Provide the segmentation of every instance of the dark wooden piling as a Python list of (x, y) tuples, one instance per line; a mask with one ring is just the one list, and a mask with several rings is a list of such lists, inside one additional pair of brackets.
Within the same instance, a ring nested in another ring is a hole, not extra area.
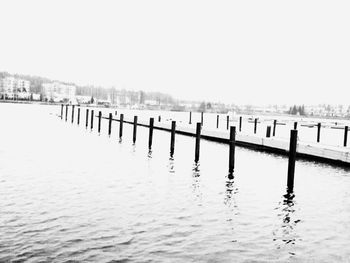
[(204, 114), (205, 113), (201, 112), (201, 125), (203, 125), (204, 121)]
[(153, 135), (154, 122), (154, 118), (150, 118), (149, 125), (149, 141), (148, 145), (149, 151), (152, 147)]
[(77, 122), (78, 126), (80, 123), (80, 113), (81, 109), (79, 107), (78, 110)]
[(65, 120), (67, 123), (68, 113), (68, 104), (66, 104), (66, 109), (65, 116)]
[(72, 105), (72, 109), (71, 122), (72, 124), (74, 121), (74, 113), (75, 105)]
[(271, 135), (271, 126), (267, 126), (266, 132), (266, 136), (268, 139)]
[(98, 133), (100, 133), (101, 129), (101, 125), (102, 113), (103, 112), (99, 111), (98, 120)]
[(88, 128), (88, 124), (89, 114), (89, 109), (86, 109), (86, 128)]
[(296, 159), (297, 139), (298, 131), (296, 130), (291, 130), (290, 137), (289, 156), (288, 167), (288, 171), (287, 186), (288, 192), (293, 192), (294, 184), (295, 164)]
[(192, 124), (192, 112), (189, 112), (189, 124)]
[(229, 150), (229, 173), (231, 176), (234, 171), (235, 159), (235, 142), (236, 128), (235, 126), (231, 126), (230, 129)]
[(321, 123), (318, 123), (317, 126), (317, 142), (320, 142), (320, 135), (321, 127)]
[(195, 162), (197, 163), (199, 161), (200, 147), (201, 128), (202, 125), (199, 121), (196, 126), (196, 133), (195, 150)]
[(240, 116), (239, 119), (239, 130), (241, 133), (242, 127), (242, 116)]
[(90, 125), (91, 131), (93, 129), (94, 115), (94, 110), (91, 110), (91, 118)]
[(276, 132), (276, 130), (277, 120), (274, 120), (273, 123), (273, 136), (275, 136)]
[(109, 137), (111, 135), (112, 127), (112, 113), (109, 113), (109, 120), (108, 133)]
[(61, 119), (63, 119), (63, 110), (64, 106), (65, 105), (61, 104), (61, 117), (60, 115)]
[(175, 135), (176, 125), (176, 121), (172, 121), (171, 128), (171, 136), (170, 151), (170, 156), (172, 157), (174, 153), (175, 141)]
[(219, 126), (219, 115), (217, 115), (217, 120), (216, 127), (218, 130)]
[(117, 111), (115, 111), (115, 115), (117, 115)]
[(124, 114), (120, 114), (120, 118), (119, 122), (120, 120), (119, 127), (119, 138), (122, 138), (123, 132), (123, 128)]
[(158, 122), (161, 122), (161, 116), (159, 114), (158, 118)]
[(226, 117), (226, 121), (227, 131), (229, 128), (229, 115), (227, 115)]
[(344, 131), (344, 144), (343, 144), (345, 148), (347, 146), (347, 142), (348, 130), (348, 126), (345, 126)]
[(255, 118), (254, 123), (254, 134), (256, 134), (257, 130), (257, 118)]
[(294, 122), (294, 128), (296, 131), (298, 123), (298, 122)]
[(137, 126), (137, 118), (139, 117), (135, 116), (134, 115), (133, 130), (133, 143), (137, 142), (136, 141)]

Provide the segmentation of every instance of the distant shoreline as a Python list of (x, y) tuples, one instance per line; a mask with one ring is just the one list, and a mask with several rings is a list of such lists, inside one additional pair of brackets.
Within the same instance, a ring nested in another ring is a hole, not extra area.
[[(272, 113), (257, 112), (253, 113), (235, 113), (235, 115), (241, 115), (262, 116), (278, 116), (285, 117), (298, 118), (317, 119), (338, 120), (343, 120), (348, 121), (349, 119), (345, 117), (336, 116), (330, 117), (332, 116), (321, 116), (313, 115), (315, 116), (305, 115), (302, 116), (298, 115), (294, 115), (283, 113)], [(23, 100), (23, 101), (1, 100), (0, 99), (0, 103), (24, 104), (50, 105), (54, 106), (58, 106), (62, 104), (62, 103), (53, 102), (33, 101), (27, 101)], [(101, 105), (81, 104), (80, 107), (106, 108), (115, 109), (139, 110), (141, 111), (146, 109), (131, 109), (113, 106), (105, 107)], [(152, 109), (148, 109), (146, 110), (161, 111), (172, 111), (170, 110)], [(181, 112), (190, 112), (190, 110), (186, 110), (184, 111), (178, 111)], [(215, 114), (215, 112), (203, 112), (206, 113), (211, 113)], [(191, 111), (194, 112), (201, 112), (199, 111)], [(223, 114), (221, 113), (216, 113), (219, 114)]]

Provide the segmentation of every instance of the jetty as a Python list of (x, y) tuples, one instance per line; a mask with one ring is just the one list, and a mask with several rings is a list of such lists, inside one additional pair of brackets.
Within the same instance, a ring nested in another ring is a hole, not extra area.
[[(304, 159), (323, 162), (341, 166), (350, 166), (350, 149), (346, 147), (332, 146), (319, 143), (320, 124), (314, 126), (318, 127), (317, 138), (317, 142), (306, 142), (297, 140), (296, 149), (296, 157)], [(98, 130), (100, 130), (102, 118), (109, 121), (109, 135), (111, 131), (112, 122), (120, 122), (136, 126), (148, 128), (170, 132), (174, 132), (181, 135), (197, 137), (196, 125), (182, 125), (176, 124), (176, 128), (174, 128), (174, 122), (161, 121), (161, 116), (159, 115), (156, 123), (152, 119), (149, 123), (142, 120), (138, 120), (137, 116), (130, 116), (130, 119), (125, 117), (124, 114), (120, 114), (118, 119), (117, 110), (113, 116), (111, 112), (108, 116), (103, 116), (103, 114), (95, 108), (95, 115), (94, 110), (90, 110), (91, 118), (91, 129), (93, 126), (93, 119), (98, 117)], [(254, 134), (247, 134), (240, 132), (242, 119), (240, 116), (239, 128), (235, 133), (235, 145), (252, 149), (262, 151), (283, 155), (289, 155), (290, 140), (282, 138), (271, 136), (271, 127), (267, 126), (266, 137), (255, 135), (256, 127), (254, 127)], [(228, 144), (230, 140), (229, 122), (227, 117), (227, 131), (219, 130), (213, 130), (202, 128), (200, 132), (201, 139)], [(68, 105), (65, 105), (66, 114), (62, 113), (65, 106), (61, 105), (61, 119), (64, 115), (67, 122), (68, 110)], [(89, 115), (89, 108), (85, 107), (86, 109), (86, 127), (88, 127)], [(348, 128), (346, 125), (344, 136), (344, 146), (346, 146)], [(71, 107), (71, 121), (74, 122), (74, 111), (75, 105)], [(80, 106), (78, 109), (78, 115), (76, 119), (80, 122)], [(275, 132), (275, 126), (280, 124), (275, 120), (273, 128), (273, 132)], [(133, 140), (136, 141), (136, 129), (134, 129)], [(121, 123), (119, 131), (122, 135), (122, 125)], [(201, 123), (203, 123), (203, 112), (201, 115)], [(294, 129), (297, 129), (297, 123), (294, 123)], [(190, 124), (191, 122), (192, 112), (190, 114)], [(257, 121), (256, 118), (254, 121), (256, 125)]]

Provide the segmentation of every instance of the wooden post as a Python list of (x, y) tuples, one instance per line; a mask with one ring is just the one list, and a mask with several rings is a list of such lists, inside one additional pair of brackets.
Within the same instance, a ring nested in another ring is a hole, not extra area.
[(189, 112), (189, 124), (192, 124), (192, 112)]
[(271, 134), (271, 126), (267, 126), (266, 135), (267, 138), (269, 138)]
[(170, 156), (173, 157), (175, 144), (175, 133), (176, 125), (176, 121), (172, 121), (171, 128), (171, 136), (170, 151)]
[(88, 128), (88, 123), (89, 113), (89, 109), (86, 109), (86, 128)]
[(235, 156), (235, 140), (236, 128), (235, 126), (231, 126), (230, 129), (229, 150), (229, 174), (233, 175), (231, 174), (234, 172)]
[(299, 123), (295, 122), (294, 123), (294, 130), (298, 129), (297, 128), (297, 124)]
[(345, 126), (344, 131), (344, 147), (348, 146), (347, 145), (347, 141), (348, 131), (348, 126)]
[(205, 113), (201, 112), (201, 124), (203, 127), (204, 119), (204, 114)]
[(291, 130), (290, 137), (289, 156), (288, 167), (288, 171), (287, 186), (288, 192), (293, 192), (294, 184), (294, 183), (295, 163), (296, 159), (297, 137), (298, 131), (296, 130)]
[(93, 128), (94, 114), (94, 110), (91, 110), (91, 116), (90, 127), (92, 131)]
[(277, 120), (274, 120), (273, 123), (273, 136), (275, 136), (276, 132), (276, 128)]
[(227, 127), (227, 131), (229, 128), (229, 115), (227, 115), (226, 117)]
[(67, 123), (68, 111), (68, 104), (66, 104), (66, 109), (65, 120)]
[(120, 118), (119, 131), (119, 138), (122, 138), (123, 130), (123, 126), (124, 114), (120, 114)]
[(63, 118), (63, 108), (64, 108), (63, 104), (61, 104), (61, 121)]
[(153, 133), (154, 119), (155, 118), (150, 118), (149, 125), (149, 145), (148, 143), (149, 151), (152, 147)]
[(257, 128), (257, 118), (255, 118), (254, 123), (254, 134), (256, 134)]
[(137, 142), (136, 141), (136, 137), (137, 127), (137, 118), (139, 117), (135, 116), (134, 116), (133, 131), (133, 143)]
[(115, 115), (117, 115), (117, 111), (115, 111)]
[(216, 127), (218, 130), (219, 126), (219, 115), (217, 115), (217, 122)]
[(196, 126), (196, 134), (195, 151), (195, 162), (197, 163), (199, 161), (200, 147), (201, 128), (202, 125), (199, 121)]
[(321, 127), (321, 123), (318, 123), (317, 128), (317, 142), (320, 142), (320, 135)]
[(103, 112), (99, 111), (98, 120), (98, 133), (100, 133), (101, 127), (101, 123), (102, 113)]
[(74, 121), (74, 113), (75, 105), (72, 105), (72, 110), (71, 123), (75, 122)]
[(240, 116), (239, 121), (239, 130), (241, 133), (242, 125), (242, 116)]
[(111, 135), (112, 125), (112, 113), (109, 113), (109, 122), (108, 135), (110, 136)]
[(159, 114), (158, 118), (158, 122), (161, 122), (161, 116)]
[(78, 108), (78, 112), (77, 123), (79, 126), (80, 122), (80, 108)]

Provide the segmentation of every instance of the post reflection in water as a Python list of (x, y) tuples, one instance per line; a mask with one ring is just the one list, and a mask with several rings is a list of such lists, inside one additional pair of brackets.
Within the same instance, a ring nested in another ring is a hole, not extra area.
[(198, 162), (194, 162), (192, 170), (192, 176), (195, 177), (199, 177), (200, 175), (200, 168), (199, 170), (200, 166), (200, 163)]
[(149, 149), (147, 155), (148, 158), (151, 159), (152, 159), (152, 151), (153, 150)]
[(227, 176), (229, 180), (233, 180), (234, 178), (234, 173), (233, 172), (229, 172), (228, 176)]
[(237, 205), (235, 200), (235, 196), (238, 192), (238, 189), (236, 185), (235, 187), (234, 180), (229, 178), (226, 182), (226, 190), (224, 200), (225, 205), (226, 205), (229, 207), (237, 208)]
[(200, 178), (200, 163), (198, 162), (194, 162), (192, 170), (192, 175), (193, 179), (192, 186), (192, 190), (195, 196), (197, 201), (198, 201), (198, 205), (202, 206), (202, 195), (201, 188), (200, 183), (201, 185)]
[(226, 220), (228, 223), (232, 232), (231, 233), (231, 242), (237, 242), (237, 236), (235, 232), (235, 229), (237, 225), (237, 220), (233, 220), (239, 213), (238, 207), (237, 205), (236, 198), (235, 198), (238, 193), (238, 187), (234, 184), (234, 180), (229, 178), (228, 179), (225, 184), (225, 189), (226, 189), (224, 197), (224, 203), (227, 207), (227, 216)]
[(288, 191), (283, 197), (276, 208), (278, 211), (277, 217), (280, 218), (281, 224), (277, 226), (273, 233), (273, 237), (274, 235), (273, 241), (276, 242), (276, 248), (279, 249), (283, 249), (283, 248), (288, 250), (288, 254), (295, 255), (293, 248), (296, 244), (296, 241), (299, 240), (296, 231), (296, 227), (300, 220), (296, 218), (297, 214), (297, 208), (296, 210), (297, 204), (295, 200), (294, 201), (295, 196), (293, 192)]
[(173, 157), (172, 156), (169, 158), (168, 169), (169, 173), (173, 174), (174, 172), (175, 174), (175, 162)]

